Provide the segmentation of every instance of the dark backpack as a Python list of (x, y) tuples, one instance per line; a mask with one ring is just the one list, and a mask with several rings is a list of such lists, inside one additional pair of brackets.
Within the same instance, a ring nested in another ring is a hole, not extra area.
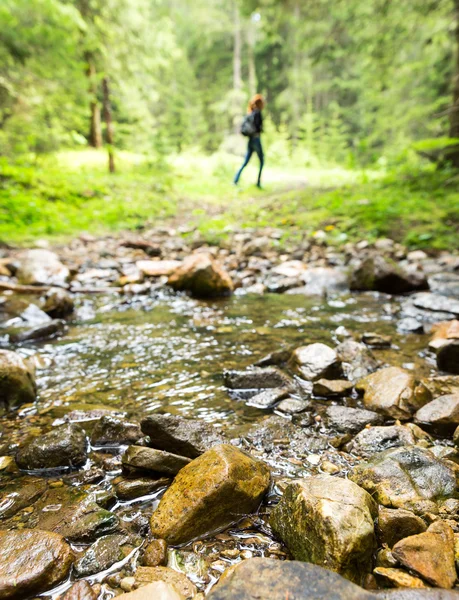
[(257, 133), (257, 129), (255, 125), (254, 117), (254, 113), (250, 113), (244, 117), (240, 130), (242, 135), (246, 137), (252, 137)]

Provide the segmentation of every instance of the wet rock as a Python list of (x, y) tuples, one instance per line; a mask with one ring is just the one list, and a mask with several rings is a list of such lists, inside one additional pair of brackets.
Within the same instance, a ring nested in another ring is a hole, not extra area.
[(12, 409), (26, 403), (34, 402), (36, 397), (36, 386), (34, 374), (19, 354), (5, 350), (0, 350), (0, 406), (8, 409)]
[(421, 293), (413, 296), (412, 301), (415, 307), (428, 311), (453, 314), (459, 316), (459, 301), (448, 297), (432, 293)]
[(416, 427), (399, 425), (391, 426), (378, 426), (369, 428), (362, 431), (350, 442), (345, 447), (346, 451), (362, 457), (368, 457), (380, 452), (387, 450), (390, 448), (416, 445), (421, 439), (425, 441), (426, 437), (422, 429), (418, 432)]
[(216, 429), (204, 422), (193, 420), (171, 415), (164, 415), (156, 414), (143, 419), (141, 423), (141, 428), (144, 434), (150, 436), (150, 445), (155, 448), (190, 458), (195, 458), (213, 446), (220, 444), (224, 441), (223, 437)]
[(390, 549), (386, 547), (382, 547), (377, 553), (376, 560), (376, 567), (392, 568), (400, 566), (399, 565), (398, 561), (394, 558)]
[(422, 533), (426, 531), (427, 527), (423, 520), (410, 511), (402, 509), (393, 509), (380, 507), (378, 517), (378, 532), (381, 543), (387, 545), (390, 549), (399, 541), (407, 537)]
[(362, 335), (362, 342), (367, 345), (371, 347), (378, 348), (383, 348), (390, 347), (392, 342), (391, 337), (379, 334), (367, 332)]
[(424, 384), (429, 390), (433, 398), (440, 396), (452, 394), (459, 394), (459, 376), (450, 375), (448, 376), (437, 376), (428, 378), (423, 380)]
[(265, 558), (251, 558), (240, 563), (221, 578), (220, 582), (212, 589), (209, 595), (209, 600), (258, 600), (262, 599), (277, 600), (283, 600), (287, 598), (295, 600), (376, 600), (377, 596), (365, 591), (361, 587), (350, 582), (336, 573), (316, 565), (298, 561), (281, 561)]
[(419, 320), (414, 317), (405, 317), (398, 322), (397, 329), (398, 331), (406, 333), (424, 333), (424, 326)]
[(49, 285), (64, 286), (70, 274), (68, 268), (63, 265), (56, 254), (48, 250), (34, 249), (26, 251), (21, 257), (20, 265), (17, 271), (16, 275), (20, 283), (31, 285)]
[(172, 544), (183, 543), (228, 525), (244, 515), (255, 511), (258, 506), (270, 483), (270, 470), (264, 463), (229, 445), (220, 445), (209, 450), (181, 470), (170, 487), (165, 493), (151, 519), (151, 531), (154, 536), (163, 539)]
[(38, 340), (55, 337), (65, 332), (67, 328), (65, 321), (58, 319), (54, 319), (46, 323), (32, 327), (14, 329), (10, 330), (9, 337), (10, 341), (14, 343), (19, 343), (27, 341)]
[(76, 577), (84, 577), (98, 573), (107, 569), (117, 562), (126, 557), (132, 549), (132, 547), (123, 547), (128, 540), (128, 536), (117, 534), (112, 534), (100, 538), (86, 550), (84, 554), (74, 565), (74, 570)]
[(303, 294), (307, 296), (325, 296), (347, 291), (349, 287), (348, 277), (342, 268), (317, 267), (307, 269), (302, 276), (304, 285), (287, 292), (293, 294)]
[(387, 507), (410, 509), (417, 514), (432, 513), (438, 513), (437, 501), (455, 496), (456, 484), (455, 472), (449, 464), (437, 458), (428, 450), (414, 446), (406, 448), (393, 448), (372, 457), (368, 462), (357, 465), (351, 473), (350, 478), (368, 492), (381, 504)]
[(87, 460), (87, 439), (84, 430), (79, 426), (75, 424), (67, 424), (59, 427), (30, 441), (19, 449), (16, 456), (16, 462), (19, 468), (25, 470), (48, 469), (67, 467), (71, 468), (80, 466)]
[(376, 567), (373, 572), (384, 584), (388, 584), (396, 587), (405, 588), (424, 589), (429, 587), (419, 578), (414, 576), (399, 568), (394, 568)]
[(177, 474), (183, 467), (190, 463), (190, 459), (188, 458), (152, 448), (137, 446), (130, 446), (123, 456), (122, 461), (123, 469), (128, 473), (134, 473), (139, 471), (143, 472), (148, 471), (158, 474), (173, 476)]
[(268, 409), (272, 408), (282, 400), (283, 400), (289, 396), (290, 392), (287, 388), (273, 388), (272, 389), (268, 389), (253, 396), (245, 403), (250, 406), (262, 409)]
[(398, 367), (387, 367), (367, 376), (356, 384), (356, 389), (364, 394), (363, 402), (367, 408), (393, 418), (405, 420), (410, 418), (413, 413), (431, 400), (431, 394), (423, 384), (417, 382), (412, 374)]
[(295, 559), (325, 566), (356, 582), (361, 580), (364, 574), (370, 571), (372, 553), (376, 545), (373, 520), (376, 515), (376, 505), (369, 494), (350, 481), (325, 475), (296, 481), (288, 485), (280, 502), (271, 513), (270, 523), (276, 535), (284, 541)]
[(142, 559), (142, 565), (151, 567), (165, 566), (167, 562), (167, 544), (165, 540), (161, 539), (155, 539), (149, 543), (145, 549)]
[(265, 368), (251, 368), (243, 371), (231, 370), (224, 371), (223, 375), (225, 386), (231, 389), (239, 390), (284, 388), (291, 389), (291, 379), (279, 369), (275, 367), (267, 367)]
[(151, 494), (156, 491), (170, 484), (171, 480), (168, 478), (156, 478), (142, 477), (144, 478), (128, 479), (123, 479), (117, 483), (115, 487), (116, 495), (120, 500), (130, 500)]
[(53, 288), (48, 291), (45, 297), (45, 301), (42, 308), (45, 313), (54, 319), (63, 319), (73, 313), (74, 309), (74, 302), (72, 296), (64, 290), (60, 288)]
[(444, 428), (454, 429), (459, 423), (459, 393), (439, 397), (425, 405), (417, 411), (414, 418), (417, 423)]
[(344, 374), (348, 380), (354, 383), (373, 372), (378, 368), (379, 364), (369, 349), (363, 344), (350, 340), (343, 342), (336, 347), (336, 351), (338, 358), (342, 364), (342, 369)]
[(170, 568), (158, 566), (159, 567), (138, 567), (135, 574), (135, 581), (136, 585), (143, 585), (156, 582), (162, 582), (171, 586), (186, 599), (192, 599), (197, 592), (195, 585), (182, 573), (180, 573)]
[(168, 284), (176, 290), (181, 291), (188, 291), (194, 296), (203, 298), (225, 296), (231, 294), (233, 290), (233, 283), (228, 273), (215, 261), (208, 254), (194, 254), (185, 259), (181, 265), (169, 277)]
[(329, 428), (340, 433), (358, 434), (366, 425), (378, 425), (383, 423), (383, 417), (377, 413), (371, 411), (342, 406), (328, 406), (325, 412), (326, 423)]
[(91, 444), (97, 446), (110, 445), (133, 444), (140, 440), (143, 436), (139, 423), (135, 422), (130, 422), (120, 417), (109, 415), (103, 415), (96, 424), (91, 435)]
[(316, 396), (328, 398), (331, 397), (342, 397), (347, 395), (351, 392), (353, 388), (353, 384), (351, 382), (344, 380), (333, 380), (321, 379), (314, 382), (313, 387), (313, 394)]
[(295, 415), (311, 409), (311, 403), (306, 400), (298, 398), (289, 398), (282, 401), (277, 405), (276, 410), (282, 413), (289, 415)]
[(123, 595), (123, 600), (187, 600), (184, 596), (177, 591), (176, 587), (170, 584), (167, 584), (161, 581), (145, 585), (132, 592)]
[(65, 541), (62, 536), (45, 531), (22, 529), (24, 530), (0, 531), (0, 595), (1, 599), (22, 598), (39, 594), (51, 588), (65, 578), (68, 574), (72, 565), (73, 555), (69, 545)]
[(366, 258), (356, 265), (351, 275), (350, 289), (362, 291), (371, 290), (392, 294), (401, 294), (412, 291), (428, 289), (428, 284), (424, 272), (411, 265), (407, 268), (403, 268), (398, 264), (391, 260), (378, 255)]
[(437, 521), (430, 526), (426, 532), (403, 539), (394, 546), (392, 551), (395, 558), (404, 566), (421, 577), (426, 581), (434, 586), (448, 589), (452, 588), (456, 580), (456, 572), (454, 556), (454, 535), (450, 526), (441, 521)]
[(142, 260), (136, 262), (136, 266), (145, 276), (149, 277), (153, 277), (168, 276), (175, 272), (181, 265), (181, 261), (171, 260), (152, 261), (150, 260)]
[(18, 511), (31, 505), (43, 495), (47, 489), (47, 484), (45, 480), (37, 479), (25, 480), (27, 481), (14, 482), (2, 486), (0, 497), (0, 519), (6, 519), (15, 515)]
[(62, 596), (61, 600), (97, 600), (97, 596), (96, 592), (92, 589), (91, 585), (85, 580), (81, 580), (73, 584), (71, 588)]
[(308, 381), (318, 380), (324, 378), (331, 379), (339, 377), (341, 373), (341, 367), (336, 353), (333, 349), (326, 345), (321, 343), (317, 343), (301, 347), (293, 351), (292, 356), (292, 361), (301, 377)]
[(453, 341), (443, 345), (438, 349), (436, 358), (437, 362), (437, 366), (439, 370), (450, 373), (459, 374), (459, 341)]

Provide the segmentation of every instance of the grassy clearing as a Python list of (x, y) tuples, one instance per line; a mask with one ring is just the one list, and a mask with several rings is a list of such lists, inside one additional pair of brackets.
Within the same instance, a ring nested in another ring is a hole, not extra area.
[(298, 166), (268, 166), (264, 179), (265, 190), (260, 191), (252, 183), (256, 178), (256, 164), (249, 165), (238, 188), (231, 183), (240, 159), (227, 153), (207, 157), (191, 152), (163, 161), (129, 153), (121, 153), (117, 156), (118, 172), (110, 176), (106, 171), (106, 156), (104, 152), (82, 150), (64, 152), (34, 162), (24, 159), (13, 164), (0, 161), (0, 241), (26, 244), (37, 238), (63, 238), (85, 231), (96, 233), (137, 228), (173, 218), (180, 222), (196, 224), (206, 240), (219, 242), (234, 228), (274, 226), (284, 229), (286, 237), (299, 236), (325, 228), (331, 242), (341, 243), (347, 240), (390, 236), (413, 247), (458, 248), (459, 199), (457, 174), (434, 171), (430, 168), (410, 173), (387, 174), (358, 172), (342, 169), (305, 169)]

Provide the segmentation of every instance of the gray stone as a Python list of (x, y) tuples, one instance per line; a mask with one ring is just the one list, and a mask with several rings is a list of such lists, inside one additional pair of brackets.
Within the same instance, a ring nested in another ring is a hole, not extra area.
[(349, 381), (354, 383), (373, 372), (378, 368), (379, 364), (369, 349), (364, 344), (356, 342), (352, 340), (348, 340), (343, 342), (336, 347), (336, 352), (341, 363), (343, 372)]
[(123, 545), (127, 543), (128, 538), (126, 535), (112, 534), (100, 538), (89, 547), (84, 554), (74, 565), (74, 572), (77, 577), (84, 577), (96, 574), (107, 569), (117, 562), (123, 559), (127, 554), (123, 549)]
[(229, 370), (224, 372), (223, 376), (226, 387), (237, 390), (242, 389), (266, 389), (291, 387), (291, 380), (279, 369), (275, 367), (268, 367), (264, 368), (251, 368), (243, 371)]
[(401, 294), (413, 291), (427, 289), (428, 285), (425, 275), (422, 270), (412, 265), (404, 268), (390, 259), (377, 255), (366, 258), (355, 266), (351, 275), (351, 279), (350, 286), (351, 290), (373, 290), (393, 294)]
[(122, 460), (123, 469), (128, 473), (134, 473), (140, 471), (152, 472), (156, 474), (172, 476), (176, 475), (183, 467), (190, 463), (190, 459), (188, 458), (152, 448), (137, 446), (130, 446), (124, 454)]
[(63, 286), (66, 282), (70, 275), (69, 271), (60, 261), (56, 254), (48, 250), (34, 249), (26, 251), (21, 257), (20, 265), (17, 271), (16, 275), (20, 283), (24, 284), (39, 285), (52, 285)]
[(362, 431), (350, 442), (345, 447), (346, 451), (362, 457), (368, 457), (391, 448), (416, 445), (420, 439), (416, 435), (417, 432), (412, 427), (401, 425), (395, 425), (391, 426), (378, 426), (369, 428)]
[(341, 433), (348, 433), (355, 434), (361, 431), (367, 425), (377, 425), (382, 424), (384, 420), (382, 416), (375, 412), (366, 410), (342, 406), (328, 406), (325, 412), (325, 416), (327, 425), (331, 430)]
[(421, 309), (437, 312), (447, 313), (451, 313), (459, 316), (459, 301), (448, 297), (432, 293), (427, 292), (425, 293), (416, 294), (412, 299), (414, 306)]
[(438, 397), (425, 405), (417, 411), (414, 418), (417, 423), (453, 429), (459, 424), (459, 393), (457, 393)]
[(96, 446), (107, 445), (133, 444), (140, 440), (143, 436), (139, 423), (135, 422), (130, 422), (120, 417), (109, 415), (104, 415), (96, 424), (91, 435), (91, 443)]
[(333, 379), (339, 378), (341, 371), (341, 367), (336, 353), (333, 349), (326, 345), (321, 343), (317, 343), (295, 349), (292, 355), (292, 361), (301, 377), (309, 382), (323, 378)]
[(268, 409), (272, 408), (279, 402), (284, 399), (288, 397), (290, 393), (288, 389), (284, 388), (271, 388), (263, 391), (250, 398), (246, 403), (249, 406), (262, 409)]
[(19, 343), (28, 341), (39, 340), (55, 337), (65, 332), (67, 328), (65, 321), (58, 319), (55, 319), (43, 324), (31, 327), (17, 328), (9, 330), (9, 340), (14, 343)]

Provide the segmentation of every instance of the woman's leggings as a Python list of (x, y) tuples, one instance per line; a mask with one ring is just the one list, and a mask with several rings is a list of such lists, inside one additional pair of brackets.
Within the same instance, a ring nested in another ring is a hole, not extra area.
[(241, 176), (242, 172), (249, 162), (254, 152), (256, 153), (258, 157), (260, 162), (260, 166), (258, 178), (257, 185), (260, 185), (261, 180), (261, 176), (264, 164), (264, 155), (260, 137), (253, 137), (249, 139), (247, 153), (243, 164), (238, 172), (235, 177), (234, 182), (237, 184)]

